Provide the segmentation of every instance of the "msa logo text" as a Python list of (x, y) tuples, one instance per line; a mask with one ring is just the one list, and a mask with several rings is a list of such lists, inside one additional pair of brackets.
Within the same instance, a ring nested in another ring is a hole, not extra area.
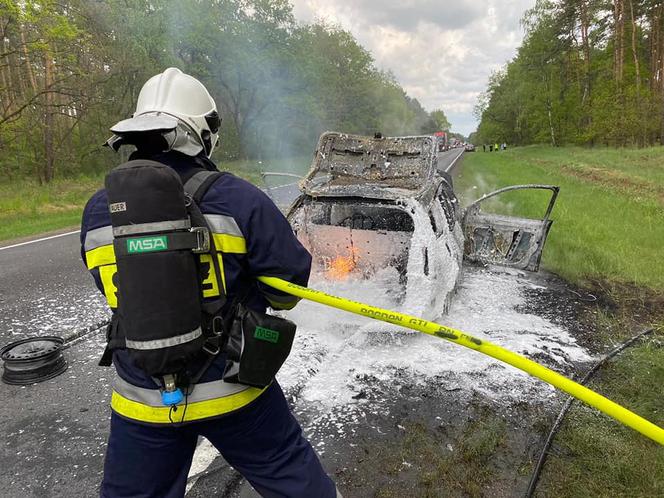
[(168, 248), (168, 241), (166, 236), (159, 236), (155, 237), (133, 238), (127, 240), (127, 251), (129, 254), (151, 252), (167, 250)]
[(279, 332), (274, 330), (258, 326), (255, 328), (254, 337), (257, 339), (277, 344), (279, 340)]

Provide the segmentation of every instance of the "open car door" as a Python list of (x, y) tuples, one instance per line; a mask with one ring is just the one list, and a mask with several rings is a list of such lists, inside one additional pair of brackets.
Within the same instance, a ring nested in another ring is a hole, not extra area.
[[(559, 190), (558, 186), (534, 184), (536, 185), (516, 185), (503, 188), (485, 195), (468, 206), (464, 214), (463, 225), (465, 241), (464, 246), (464, 257), (470, 261), (512, 267), (520, 269), (534, 271), (538, 271), (543, 248), (553, 220), (549, 218), (555, 203)], [(533, 219), (496, 214), (486, 213), (481, 210), (482, 204), (489, 199), (507, 192), (529, 189), (543, 189), (551, 191), (551, 196), (545, 213), (542, 219)]]

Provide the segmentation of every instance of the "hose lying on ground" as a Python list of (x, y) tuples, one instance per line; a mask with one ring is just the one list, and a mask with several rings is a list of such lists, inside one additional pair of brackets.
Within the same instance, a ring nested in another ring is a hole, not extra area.
[[(563, 406), (554, 423), (548, 435), (530, 480), (528, 488), (524, 498), (529, 498), (533, 496), (535, 490), (542, 470), (547, 457), (550, 446), (575, 398), (569, 397)], [(606, 355), (589, 370), (586, 374), (578, 383), (584, 386), (605, 363), (642, 338), (652, 333), (655, 328), (650, 328), (634, 336), (621, 344)]]
[(76, 343), (90, 335), (97, 332), (101, 329), (106, 327), (110, 323), (110, 319), (105, 319), (107, 320), (100, 321), (92, 325), (78, 330), (64, 337), (64, 342), (62, 348), (63, 350), (72, 346)]
[(659, 444), (664, 445), (664, 430), (656, 425), (595, 392), (535, 362), (487, 341), (479, 339), (452, 328), (409, 315), (342, 298), (297, 285), (275, 277), (257, 277), (262, 283), (288, 294), (349, 312), (412, 329), (420, 332), (438, 337), (480, 352), (520, 369), (577, 398), (627, 426), (641, 433)]

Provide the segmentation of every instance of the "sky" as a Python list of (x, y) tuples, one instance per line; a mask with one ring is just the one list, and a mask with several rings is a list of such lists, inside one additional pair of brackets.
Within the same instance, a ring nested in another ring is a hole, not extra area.
[(391, 71), (410, 96), (417, 98), (428, 112), (442, 107), (452, 125), (452, 130), (467, 136), (479, 125), (472, 112), (478, 96), (485, 89), (491, 72), (500, 68), (514, 56), (523, 36), (520, 20), (525, 10), (533, 6), (536, 0), (458, 0), (454, 2), (439, 0), (291, 0), (296, 18), (303, 22), (322, 20), (336, 24), (351, 32), (360, 43), (373, 54), (378, 68)]

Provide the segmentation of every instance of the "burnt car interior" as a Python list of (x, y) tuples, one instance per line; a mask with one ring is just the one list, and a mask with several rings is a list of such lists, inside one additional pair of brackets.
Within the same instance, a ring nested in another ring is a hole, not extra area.
[[(465, 256), (468, 260), (488, 264), (495, 264), (533, 271), (538, 271), (545, 241), (553, 222), (550, 218), (559, 190), (558, 186), (534, 184), (536, 185), (519, 185), (506, 187), (485, 195), (467, 207), (463, 221), (465, 244)], [(551, 194), (546, 211), (542, 219), (534, 219), (496, 214), (486, 213), (481, 210), (481, 205), (488, 200), (510, 191), (538, 189), (549, 190)]]
[(356, 199), (346, 203), (341, 199), (337, 198), (332, 201), (328, 199), (320, 199), (306, 203), (311, 206), (309, 222), (318, 225), (340, 226), (355, 229), (390, 231), (414, 231), (413, 221), (410, 215), (401, 209), (380, 203), (358, 203)]
[(339, 279), (351, 273), (367, 277), (374, 274), (376, 270), (387, 267), (395, 267), (400, 274), (404, 273), (414, 225), (413, 220), (409, 213), (397, 206), (378, 202), (361, 202), (357, 199), (347, 200), (343, 198), (322, 199), (306, 199), (300, 206), (294, 219), (297, 236), (313, 256), (314, 271), (325, 272), (329, 277)]

